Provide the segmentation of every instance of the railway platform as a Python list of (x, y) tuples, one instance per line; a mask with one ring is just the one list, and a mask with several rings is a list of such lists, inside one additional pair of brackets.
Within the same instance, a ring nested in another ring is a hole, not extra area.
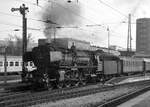
[(119, 107), (150, 107), (150, 91), (146, 92), (144, 94), (137, 96), (137, 97), (130, 100), (118, 106)]
[(131, 76), (117, 77), (113, 78), (105, 83), (107, 85), (115, 85), (127, 83), (133, 82), (146, 80), (150, 80), (150, 75), (148, 74), (144, 75), (141, 75)]

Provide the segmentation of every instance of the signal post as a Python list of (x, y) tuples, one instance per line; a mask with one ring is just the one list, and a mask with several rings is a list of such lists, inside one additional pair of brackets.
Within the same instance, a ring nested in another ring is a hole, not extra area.
[(26, 14), (28, 11), (28, 7), (25, 6), (25, 4), (21, 4), (23, 5), (18, 8), (12, 8), (11, 10), (12, 12), (17, 11), (19, 11), (22, 16), (22, 25), (23, 23), (22, 27), (23, 26), (22, 41), (22, 82), (25, 82), (26, 70), (26, 69), (25, 65), (26, 67), (25, 63), (24, 54), (27, 50), (27, 21)]

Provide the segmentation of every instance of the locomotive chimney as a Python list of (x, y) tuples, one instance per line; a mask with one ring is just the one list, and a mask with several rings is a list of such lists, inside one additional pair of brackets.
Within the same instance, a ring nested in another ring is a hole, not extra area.
[(48, 39), (39, 39), (38, 42), (38, 46), (44, 45), (50, 42), (49, 41)]

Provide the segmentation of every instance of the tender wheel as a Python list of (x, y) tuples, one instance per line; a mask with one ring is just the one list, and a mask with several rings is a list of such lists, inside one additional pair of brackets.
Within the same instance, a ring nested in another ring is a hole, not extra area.
[(86, 85), (86, 79), (84, 75), (82, 74), (81, 73), (79, 79), (80, 85)]
[(64, 83), (65, 87), (69, 88), (70, 86), (71, 88), (71, 71), (69, 69), (65, 74), (65, 76), (64, 74), (65, 79)]
[(58, 88), (60, 89), (64, 87), (64, 82), (59, 82), (57, 85)]
[(44, 88), (48, 89), (52, 88), (50, 84), (50, 82), (49, 77), (47, 73), (43, 74), (43, 76)]
[(70, 81), (66, 81), (65, 83), (65, 87), (69, 88), (70, 86), (71, 88), (71, 82)]
[(80, 83), (79, 81), (75, 83), (75, 86), (78, 87)]
[(82, 85), (86, 85), (86, 81), (85, 80), (81, 80), (80, 83)]

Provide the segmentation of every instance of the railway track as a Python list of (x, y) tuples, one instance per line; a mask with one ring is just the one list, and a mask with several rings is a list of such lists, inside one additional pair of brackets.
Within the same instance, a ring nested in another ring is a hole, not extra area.
[(72, 92), (86, 90), (84, 89), (88, 86), (83, 87), (83, 86), (79, 87), (74, 87), (59, 89), (49, 91), (37, 92), (32, 93), (34, 92), (28, 92), (18, 93), (20, 92), (12, 93), (7, 93), (0, 95), (0, 106), (3, 105), (3, 106), (9, 104), (7, 105), (12, 104), (14, 104), (16, 101), (16, 103), (20, 101), (21, 102), (27, 101), (26, 102), (30, 100), (30, 101), (33, 100), (39, 100), (46, 97), (47, 98), (48, 96), (54, 98), (52, 99), (57, 100), (57, 99), (53, 97), (58, 96), (61, 94), (70, 93), (71, 90)]
[(134, 83), (125, 84), (121, 85), (109, 86), (95, 85), (95, 87), (89, 88), (88, 87), (90, 86), (88, 86), (73, 88), (60, 89), (51, 91), (47, 91), (35, 93), (30, 92), (20, 93), (12, 94), (10, 95), (0, 96), (0, 106), (7, 107), (20, 107), (33, 105), (47, 102), (60, 100), (63, 99), (73, 98), (76, 97), (83, 96), (100, 92), (105, 91), (113, 90), (120, 87), (133, 87), (134, 85), (134, 89), (139, 89), (137, 88), (143, 87), (149, 85), (150, 85), (150, 81), (146, 81), (142, 82), (138, 82), (133, 84)]
[[(22, 88), (26, 88), (21, 86), (21, 90), (20, 88), (12, 87), (8, 87), (10, 86), (6, 87), (6, 90), (1, 92), (0, 95), (0, 100), (2, 96), (3, 97), (9, 98), (14, 97), (18, 97), (22, 95), (27, 95), (33, 93), (31, 94), (36, 94), (34, 93), (41, 95), (39, 94), (44, 94), (48, 92), (50, 94), (59, 93), (69, 90), (77, 90), (81, 88), (83, 88), (81, 90), (85, 88), (90, 85), (90, 86), (94, 85), (93, 86), (97, 84), (96, 83), (92, 84), (88, 84), (84, 86), (80, 86), (76, 87), (76, 86), (66, 88), (51, 90), (47, 91), (37, 92), (30, 91), (30, 89), (29, 89), (25, 91), (25, 89), (22, 90)], [(103, 84), (98, 84), (101, 85)]]
[(144, 85), (144, 87), (142, 87), (134, 91), (120, 96), (112, 99), (106, 102), (102, 102), (98, 104), (92, 105), (92, 107), (115, 107), (125, 102), (130, 100), (131, 99), (136, 97), (144, 93), (145, 93), (145, 92), (150, 90), (150, 83), (148, 86)]

